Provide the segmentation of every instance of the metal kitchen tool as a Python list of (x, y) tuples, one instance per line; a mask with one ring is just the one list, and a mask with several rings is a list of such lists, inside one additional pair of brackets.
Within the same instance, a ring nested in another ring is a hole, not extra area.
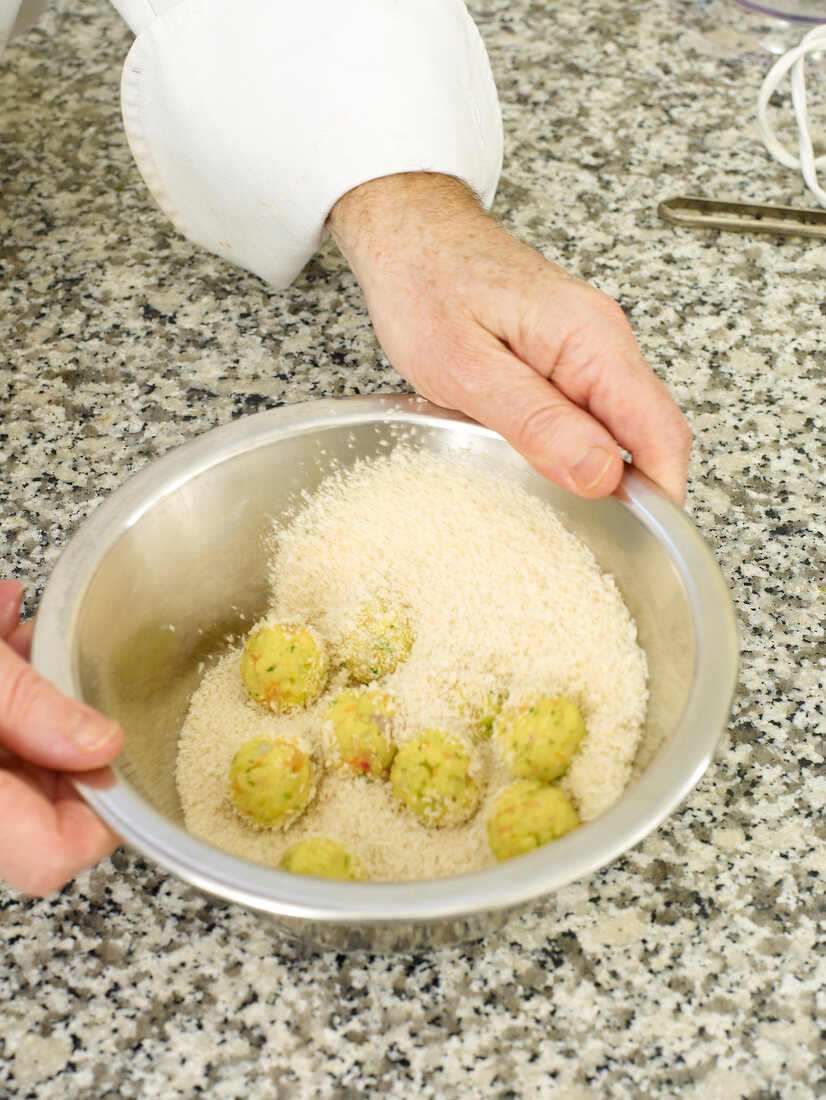
[(826, 210), (802, 208), (788, 206), (715, 200), (694, 196), (677, 196), (660, 202), (658, 209), (659, 216), (673, 224), (684, 227), (718, 229), (740, 232), (758, 232), (786, 236), (796, 236), (826, 238)]

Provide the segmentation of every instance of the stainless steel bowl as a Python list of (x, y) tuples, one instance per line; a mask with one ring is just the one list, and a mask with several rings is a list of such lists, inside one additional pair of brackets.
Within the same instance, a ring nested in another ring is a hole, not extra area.
[[(540, 478), (497, 434), (410, 396), (385, 395), (323, 401), (272, 410), (211, 431), (161, 458), (125, 483), (94, 512), (69, 544), (44, 592), (34, 638), (32, 663), (66, 693), (84, 699), (123, 723), (126, 744), (104, 788), (80, 786), (84, 797), (126, 842), (207, 894), (269, 914), (282, 930), (316, 944), (340, 949), (413, 950), (480, 936), (541, 896), (604, 866), (656, 828), (700, 780), (728, 718), (737, 675), (738, 653), (733, 606), (715, 561), (686, 516), (629, 467), (619, 498), (585, 502)], [(302, 490), (313, 491), (334, 461), (346, 467), (358, 458), (380, 453), (412, 433), (417, 446), (437, 452), (461, 451), (496, 463), (502, 475), (551, 503), (569, 527), (585, 540), (603, 568), (613, 575), (636, 621), (650, 667), (650, 706), (634, 779), (613, 809), (551, 845), (491, 869), (443, 879), (400, 883), (332, 882), (263, 868), (224, 852), (186, 833), (174, 780), (177, 735), (202, 668), (229, 633), (241, 633), (265, 610), (268, 598), (267, 556), (262, 542), (272, 522)]]

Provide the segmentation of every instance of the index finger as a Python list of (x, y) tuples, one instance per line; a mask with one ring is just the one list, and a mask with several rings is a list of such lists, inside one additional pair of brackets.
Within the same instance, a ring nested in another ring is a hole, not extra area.
[(88, 771), (109, 762), (121, 748), (123, 735), (119, 726), (84, 703), (66, 697), (57, 688), (42, 677), (7, 643), (0, 641), (0, 744), (18, 757), (44, 767), (62, 771)]
[(692, 436), (684, 417), (665, 386), (643, 356), (621, 307), (611, 298), (589, 285), (574, 280), (555, 286), (555, 312), (538, 318), (530, 328), (530, 337), (518, 349), (520, 356), (577, 406), (584, 409), (609, 432), (618, 445), (630, 453), (634, 465), (664, 489), (677, 504), (684, 502)]
[(606, 366), (604, 379), (591, 404), (592, 412), (608, 429), (620, 445), (631, 454), (633, 465), (657, 483), (679, 506), (684, 503), (688, 470), (693, 439), (687, 423), (663, 384), (648, 365), (644, 364), (645, 375), (637, 371), (633, 400), (629, 394), (622, 371)]
[(598, 327), (591, 322), (589, 356), (589, 370), (572, 377), (566, 369), (565, 351), (553, 376), (554, 384), (571, 399), (583, 404), (598, 421), (603, 424), (620, 446), (630, 453), (634, 465), (660, 486), (679, 506), (684, 502), (689, 462), (693, 439), (686, 420), (664, 384), (644, 358), (620, 308), (610, 300), (612, 306)]

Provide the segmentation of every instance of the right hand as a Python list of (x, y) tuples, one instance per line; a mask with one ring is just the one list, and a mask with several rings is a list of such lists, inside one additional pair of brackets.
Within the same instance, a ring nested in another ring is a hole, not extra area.
[(658, 484), (680, 505), (684, 498), (692, 434), (674, 401), (643, 357), (619, 305), (604, 294), (568, 273), (507, 233), (482, 208), (467, 187), (455, 179), (425, 172), (379, 178), (354, 188), (335, 203), (327, 224), (360, 283), (379, 340), (392, 365), (425, 397), (443, 407), (458, 409), (504, 436), (540, 473), (567, 489), (593, 499), (615, 491), (625, 470), (621, 448), (631, 453), (634, 465)]
[(28, 664), (32, 624), (19, 622), (22, 589), (18, 583), (4, 579), (0, 583), (0, 879), (29, 895), (43, 896), (59, 888), (75, 874), (110, 854), (121, 841), (77, 794), (64, 773), (70, 772), (80, 777), (96, 771), (114, 759), (123, 744), (123, 733), (119, 726), (85, 704), (65, 697)]

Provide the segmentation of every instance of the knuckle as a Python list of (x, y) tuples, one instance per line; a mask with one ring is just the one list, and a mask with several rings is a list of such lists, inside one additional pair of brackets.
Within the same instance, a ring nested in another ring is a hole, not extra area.
[(440, 393), (447, 395), (455, 402), (460, 402), (465, 394), (477, 392), (485, 389), (490, 378), (490, 367), (472, 334), (459, 331), (443, 344), (438, 356), (438, 369), (434, 370), (431, 377)]
[(528, 453), (535, 454), (542, 452), (546, 452), (554, 447), (554, 441), (558, 434), (560, 422), (564, 417), (565, 411), (562, 407), (554, 405), (541, 405), (528, 409), (523, 415), (520, 426), (521, 444)]
[(617, 300), (598, 288), (583, 282), (576, 282), (575, 287), (582, 308), (592, 314), (597, 314), (601, 315), (610, 322), (624, 326), (628, 324), (625, 312)]
[(672, 404), (671, 414), (662, 425), (662, 434), (668, 438), (671, 449), (682, 458), (687, 459), (692, 451), (694, 440), (693, 433), (685, 418), (677, 406)]
[(628, 321), (624, 310), (618, 301), (599, 291), (600, 297), (600, 301), (602, 310), (607, 318), (617, 324), (621, 324), (624, 327), (628, 326)]
[(43, 681), (31, 665), (21, 659), (3, 671), (2, 680), (0, 687), (0, 726), (19, 723), (32, 708), (37, 697), (43, 686)]
[(685, 457), (689, 456), (692, 450), (694, 442), (693, 432), (684, 418), (680, 416), (675, 434), (675, 441), (680, 451)]
[(64, 885), (68, 875), (55, 868), (47, 868), (37, 869), (33, 868), (26, 872), (19, 884), (19, 888), (31, 896), (37, 898), (44, 898)]

